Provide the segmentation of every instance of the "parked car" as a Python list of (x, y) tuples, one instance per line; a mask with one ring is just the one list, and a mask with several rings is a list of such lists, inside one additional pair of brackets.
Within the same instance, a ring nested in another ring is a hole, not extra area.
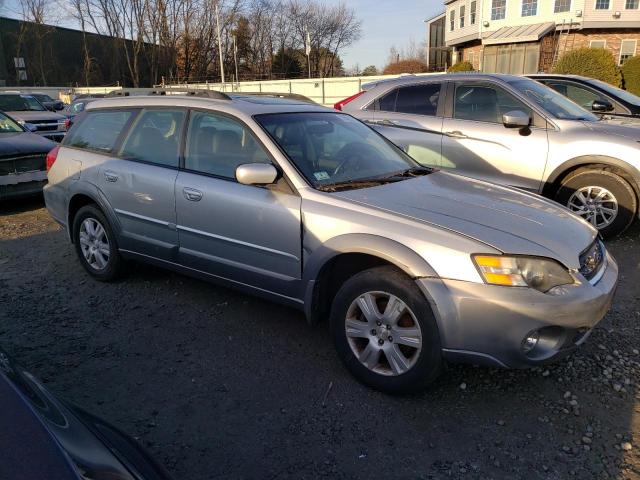
[(29, 94), (35, 98), (47, 109), (51, 111), (59, 111), (63, 110), (65, 106), (63, 102), (60, 100), (53, 99), (53, 98), (46, 94), (40, 93), (31, 93)]
[(23, 125), (29, 124), (33, 126), (33, 131), (37, 134), (55, 141), (61, 141), (65, 134), (67, 129), (66, 117), (58, 113), (48, 111), (36, 98), (31, 95), (16, 93), (0, 93), (0, 112), (4, 112)]
[(92, 102), (97, 99), (88, 97), (74, 100), (72, 103), (66, 106), (63, 113), (69, 121), (69, 128), (77, 115), (83, 112), (87, 104)]
[(640, 118), (640, 97), (602, 81), (590, 78), (574, 75), (544, 74), (535, 74), (528, 77), (550, 87), (567, 97), (584, 108), (598, 114), (613, 115), (617, 117)]
[(640, 130), (635, 127), (607, 121), (583, 109), (554, 90), (528, 78), (506, 75), (464, 73), (427, 76), (408, 76), (364, 85), (362, 92), (336, 104), (337, 108), (369, 123), (421, 163), (475, 178), (528, 190), (556, 200), (590, 222), (606, 237), (621, 234), (638, 216), (638, 199), (640, 189)]
[(46, 164), (45, 159), (47, 154), (56, 144), (50, 140), (30, 132), (24, 127), (5, 114), (0, 113), (0, 201), (8, 198), (41, 193), (47, 178)]
[(20, 480), (46, 479), (67, 480), (170, 480), (169, 476), (163, 468), (151, 458), (149, 454), (131, 438), (106, 422), (65, 401), (55, 397), (41, 382), (0, 349), (0, 446), (1, 454), (0, 470), (3, 479)]
[(90, 103), (62, 144), (52, 152), (45, 200), (49, 212), (66, 230), (86, 271), (97, 280), (110, 281), (118, 277), (126, 260), (140, 260), (268, 298), (302, 310), (311, 323), (328, 319), (337, 351), (347, 367), (361, 382), (391, 392), (421, 388), (437, 376), (445, 359), (509, 367), (536, 365), (560, 358), (583, 343), (611, 305), (619, 269), (590, 224), (559, 205), (528, 193), (423, 167), (382, 136), (349, 115), (306, 103), (267, 97), (232, 97), (214, 92), (211, 97), (124, 97)]

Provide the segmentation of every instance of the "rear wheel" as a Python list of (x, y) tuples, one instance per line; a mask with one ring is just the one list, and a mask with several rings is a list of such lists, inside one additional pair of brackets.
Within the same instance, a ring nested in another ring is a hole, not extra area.
[(94, 205), (88, 205), (81, 208), (77, 213), (74, 219), (73, 226), (74, 242), (79, 259), (86, 271), (95, 278), (102, 281), (111, 281), (119, 277), (124, 267), (124, 262), (119, 253), (115, 237), (108, 221), (104, 214)]
[(357, 274), (346, 282), (337, 293), (333, 304), (331, 318), (331, 331), (336, 348), (344, 364), (359, 381), (379, 390), (394, 393), (421, 390), (434, 380), (440, 372), (442, 362), (440, 340), (436, 322), (428, 302), (413, 281), (393, 267), (377, 267)]
[(634, 220), (637, 210), (637, 199), (632, 187), (620, 176), (611, 172), (602, 170), (584, 170), (575, 173), (564, 179), (556, 197), (557, 201), (585, 219), (600, 231), (604, 238), (609, 238), (618, 235), (626, 230)]

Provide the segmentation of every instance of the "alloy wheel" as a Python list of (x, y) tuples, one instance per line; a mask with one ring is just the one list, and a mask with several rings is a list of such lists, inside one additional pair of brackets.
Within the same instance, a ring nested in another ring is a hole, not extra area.
[(579, 215), (589, 222), (598, 229), (604, 228), (612, 224), (618, 215), (618, 202), (615, 196), (608, 190), (604, 188), (596, 186), (585, 186), (575, 191), (570, 197), (567, 205), (570, 210)]
[(414, 366), (419, 356), (422, 346), (422, 333), (418, 322), (414, 314), (406, 304), (396, 296), (386, 292), (372, 291), (360, 295), (350, 305), (345, 320), (345, 331), (350, 348), (360, 363), (370, 370), (382, 375), (393, 376), (404, 374)]
[(86, 218), (81, 224), (79, 234), (79, 241), (83, 256), (88, 264), (94, 269), (99, 271), (104, 269), (108, 264), (111, 252), (108, 238), (105, 230), (102, 224), (94, 218)]

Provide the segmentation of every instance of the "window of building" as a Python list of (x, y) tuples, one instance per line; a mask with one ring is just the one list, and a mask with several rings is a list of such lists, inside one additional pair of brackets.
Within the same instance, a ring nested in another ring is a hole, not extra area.
[(451, 10), (450, 13), (450, 31), (454, 31), (455, 27), (455, 10)]
[(554, 9), (554, 13), (558, 13), (569, 12), (571, 8), (571, 0), (555, 0)]
[(115, 146), (120, 135), (126, 127), (134, 112), (130, 111), (97, 111), (89, 113), (72, 129), (63, 142), (65, 146), (80, 148), (102, 152), (111, 152)]
[(606, 48), (606, 40), (591, 40), (589, 45), (591, 49), (592, 48), (602, 48), (602, 49)]
[(179, 157), (178, 153), (185, 115), (185, 110), (153, 109), (144, 111), (139, 117), (120, 150), (119, 154), (122, 158), (177, 168), (179, 163)]
[(461, 29), (465, 27), (465, 5), (462, 5), (460, 8), (460, 15), (459, 24)]
[(625, 7), (625, 9), (633, 10), (634, 9), (638, 9), (640, 4), (640, 0), (626, 0)]
[(595, 9), (598, 10), (608, 10), (610, 7), (610, 0), (596, 0), (595, 5)]
[(637, 45), (637, 40), (633, 39), (629, 40), (623, 40), (621, 44), (619, 63), (621, 65), (629, 58), (634, 56), (636, 51)]
[(523, 74), (530, 74), (537, 73), (539, 69), (540, 51), (540, 43), (520, 43), (518, 44), (486, 46), (483, 51), (482, 64), (482, 71), (488, 73)]
[(505, 19), (506, 13), (506, 0), (492, 0), (491, 11), (491, 20), (498, 20)]
[[(209, 174), (230, 179), (235, 179), (236, 168), (241, 164), (254, 163), (272, 163), (269, 156), (255, 138), (252, 132), (242, 124), (228, 117), (211, 113), (193, 112), (191, 115), (185, 153), (185, 169)], [(291, 142), (290, 148), (304, 156), (306, 146), (299, 141), (296, 129), (290, 129), (281, 134)]]
[(470, 23), (471, 25), (475, 25), (476, 21), (476, 14), (477, 4), (476, 0), (475, 0), (470, 3)]
[(537, 15), (537, 9), (538, 1), (536, 0), (522, 0), (522, 8), (521, 15), (524, 17), (533, 16)]

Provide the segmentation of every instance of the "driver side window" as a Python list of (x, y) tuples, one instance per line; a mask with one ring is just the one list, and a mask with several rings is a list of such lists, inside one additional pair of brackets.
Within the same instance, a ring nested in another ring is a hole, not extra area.
[(570, 83), (549, 83), (548, 86), (552, 88), (587, 110), (591, 110), (593, 102), (597, 100), (609, 100), (607, 99), (596, 92), (590, 89)]
[(519, 110), (532, 117), (533, 111), (527, 106), (512, 95), (501, 88), (493, 85), (471, 84), (456, 84), (454, 104), (454, 118), (463, 120), (467, 120), (490, 123), (497, 123), (502, 124), (502, 115), (510, 111)]

